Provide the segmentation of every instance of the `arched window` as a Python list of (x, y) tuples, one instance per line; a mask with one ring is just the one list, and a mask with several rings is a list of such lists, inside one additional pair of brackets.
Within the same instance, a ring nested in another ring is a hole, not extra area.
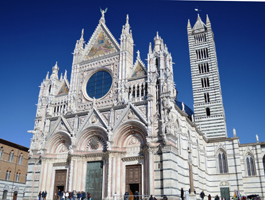
[(12, 150), (9, 155), (9, 162), (13, 162), (14, 153), (13, 150)]
[(10, 173), (12, 172), (7, 170), (6, 173), (6, 180), (9, 180), (10, 178)]
[(209, 116), (210, 116), (210, 108), (207, 107), (206, 110), (206, 115)]
[(247, 157), (246, 156), (246, 160), (247, 172), (248, 176), (252, 176), (256, 175), (254, 161), (254, 159), (249, 153)]
[(23, 154), (21, 153), (19, 157), (19, 163), (17, 164), (22, 164), (23, 158)]
[(16, 174), (16, 182), (19, 182), (20, 174), (18, 171)]
[(227, 161), (225, 153), (222, 151), (220, 151), (218, 155), (219, 172), (219, 173), (223, 174), (221, 173), (226, 173), (228, 172), (227, 167)]
[(4, 158), (3, 157), (3, 155), (4, 151), (2, 146), (0, 149), (0, 159)]

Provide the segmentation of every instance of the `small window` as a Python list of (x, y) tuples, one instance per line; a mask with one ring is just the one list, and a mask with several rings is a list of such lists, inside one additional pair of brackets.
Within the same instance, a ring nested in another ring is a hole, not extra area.
[(17, 172), (16, 177), (16, 182), (19, 182), (20, 175), (21, 174)]
[(0, 149), (0, 159), (4, 158), (3, 157), (3, 155), (4, 151), (2, 146)]
[(10, 173), (12, 172), (7, 170), (6, 173), (6, 180), (9, 180), (10, 178)]
[(17, 164), (22, 164), (23, 158), (23, 154), (21, 153), (19, 157), (19, 163)]
[(205, 103), (206, 103), (210, 102), (209, 93), (204, 93), (204, 95)]
[(206, 108), (206, 115), (209, 116), (210, 116), (210, 108)]
[(9, 155), (9, 162), (13, 162), (14, 153), (13, 150), (12, 150)]
[(248, 176), (252, 176), (256, 175), (255, 170), (254, 160), (252, 156), (250, 155), (248, 155), (246, 159), (247, 171)]

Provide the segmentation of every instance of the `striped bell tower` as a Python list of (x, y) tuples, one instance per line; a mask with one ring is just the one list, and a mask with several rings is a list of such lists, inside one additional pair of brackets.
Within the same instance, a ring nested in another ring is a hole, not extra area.
[(191, 71), (192, 81), (193, 95), (194, 105), (194, 112), (195, 122), (198, 127), (205, 136), (210, 139), (211, 138), (227, 137), (226, 123), (222, 97), (216, 51), (215, 43), (210, 21), (207, 14), (206, 24), (204, 24), (198, 14), (197, 20), (195, 24), (192, 29), (189, 19), (188, 21), (187, 30), (188, 34), (189, 50)]

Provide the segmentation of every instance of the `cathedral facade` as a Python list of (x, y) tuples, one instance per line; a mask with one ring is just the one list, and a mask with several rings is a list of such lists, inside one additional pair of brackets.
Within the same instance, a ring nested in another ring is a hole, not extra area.
[[(47, 191), (47, 199), (57, 199), (56, 195), (58, 190), (69, 191), (83, 191), (90, 192), (94, 200), (102, 199), (121, 198), (126, 191), (132, 194), (136, 191), (141, 195), (154, 195), (158, 197), (164, 194), (170, 199), (179, 199), (181, 187), (187, 190), (191, 189), (191, 197), (194, 189), (198, 192), (196, 198), (202, 189), (206, 194), (217, 195), (228, 198), (237, 190), (243, 195), (256, 193), (264, 197), (265, 178), (264, 174), (265, 152), (265, 142), (259, 142), (248, 144), (240, 144), (235, 132), (233, 138), (227, 138), (226, 127), (215, 48), (209, 17), (205, 25), (199, 16), (193, 28), (188, 22), (188, 32), (194, 99), (194, 113), (185, 105), (177, 101), (177, 94), (173, 77), (172, 57), (167, 47), (158, 33), (154, 39), (154, 45), (150, 43), (147, 58), (147, 66), (141, 59), (139, 50), (134, 60), (134, 43), (128, 16), (122, 30), (119, 44), (107, 27), (105, 21), (105, 10), (102, 14), (99, 23), (89, 41), (85, 44), (82, 31), (81, 38), (77, 40), (73, 55), (71, 82), (67, 78), (67, 72), (58, 77), (59, 68), (57, 62), (52, 69), (51, 75), (47, 74), (40, 87), (34, 129), (30, 131), (33, 135), (30, 145), (25, 199), (36, 198), (39, 191)], [(218, 98), (213, 99), (212, 94)]]

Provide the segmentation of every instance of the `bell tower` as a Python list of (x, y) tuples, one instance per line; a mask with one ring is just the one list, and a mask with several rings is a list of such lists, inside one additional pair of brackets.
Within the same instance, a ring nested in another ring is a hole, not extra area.
[(217, 60), (215, 43), (210, 21), (207, 14), (206, 24), (204, 24), (198, 14), (197, 20), (195, 24), (192, 29), (189, 19), (188, 21), (187, 30), (188, 34), (189, 50), (191, 71), (193, 92), (194, 108), (195, 122), (199, 129), (204, 133), (207, 138), (227, 137), (226, 123), (222, 97), (221, 88), (218, 65)]

